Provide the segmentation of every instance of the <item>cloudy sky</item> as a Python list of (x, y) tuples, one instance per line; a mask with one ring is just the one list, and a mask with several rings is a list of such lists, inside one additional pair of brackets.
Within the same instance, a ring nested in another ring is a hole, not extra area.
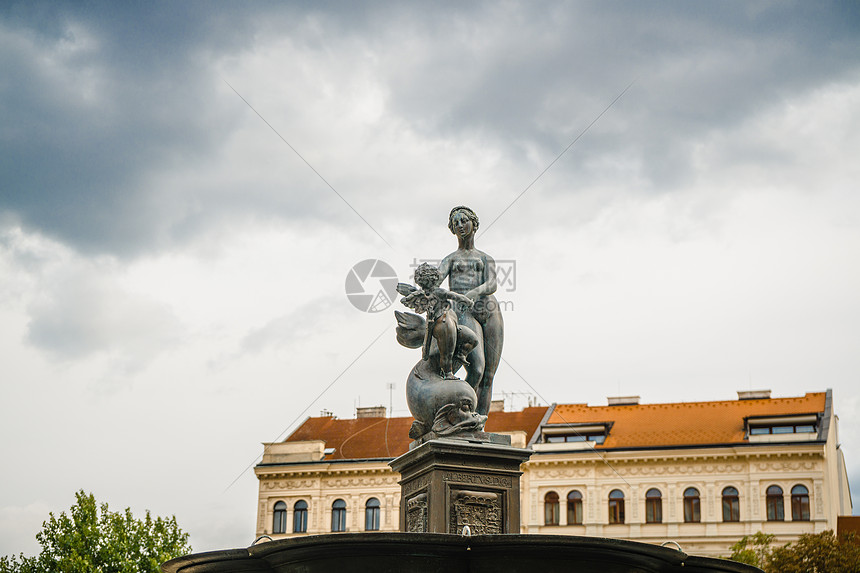
[(344, 280), (355, 262), (382, 259), (407, 281), (414, 259), (439, 259), (457, 246), (445, 223), (451, 206), (469, 204), (482, 217), (478, 246), (516, 271), (497, 296), (507, 304), (505, 354), (494, 388), (518, 409), (532, 394), (537, 401), (605, 404), (607, 395), (641, 395), (643, 402), (735, 399), (737, 390), (770, 388), (779, 397), (832, 388), (856, 503), (860, 509), (860, 161), (860, 6), (853, 2), (661, 2), (208, 3), (170, 2), (135, 8), (106, 3), (5, 2), (0, 10), (0, 393), (0, 554), (38, 551), (35, 535), (48, 512), (67, 509), (81, 487), (117, 508), (176, 515), (197, 551), (248, 545), (253, 540), (257, 481), (250, 469), (263, 447), (323, 408), (349, 418), (357, 405), (393, 404), (395, 415), (407, 415), (402, 383), (418, 354), (395, 343), (392, 312), (366, 313), (354, 308), (344, 294)]

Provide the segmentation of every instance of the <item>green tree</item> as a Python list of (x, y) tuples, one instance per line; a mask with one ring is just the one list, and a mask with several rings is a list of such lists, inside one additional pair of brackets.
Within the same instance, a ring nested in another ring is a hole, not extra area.
[(730, 559), (739, 562), (763, 568), (771, 556), (772, 550), (770, 546), (776, 536), (759, 532), (754, 534), (745, 536), (730, 548), (732, 552)]
[(161, 562), (190, 553), (187, 534), (180, 529), (175, 518), (152, 518), (148, 510), (143, 519), (135, 519), (128, 507), (122, 512), (110, 512), (107, 503), (97, 504), (94, 496), (82, 490), (76, 493), (76, 503), (71, 507), (68, 516), (64, 511), (56, 518), (52, 512), (36, 537), (42, 548), (39, 555), (32, 557), (21, 555), (0, 558), (0, 573), (159, 573)]
[(796, 542), (773, 548), (769, 547), (775, 536), (759, 532), (751, 536), (746, 536), (733, 546), (730, 559), (759, 567), (767, 573), (860, 573), (860, 543), (853, 532), (838, 536), (829, 530), (816, 534), (803, 534)]
[(853, 533), (845, 534), (838, 537), (831, 531), (825, 531), (818, 534), (803, 534), (796, 543), (791, 543), (775, 549), (769, 559), (767, 572), (794, 573), (860, 573), (860, 547)]

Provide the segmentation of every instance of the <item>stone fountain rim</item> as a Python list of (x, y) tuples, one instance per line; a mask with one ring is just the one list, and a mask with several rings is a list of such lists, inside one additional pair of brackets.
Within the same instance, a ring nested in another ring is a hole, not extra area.
[(671, 566), (707, 567), (709, 571), (740, 573), (750, 573), (760, 571), (755, 567), (723, 559), (690, 555), (672, 548), (634, 541), (610, 538), (581, 536), (532, 534), (507, 534), (466, 536), (443, 533), (357, 532), (311, 535), (305, 535), (259, 543), (244, 549), (230, 549), (193, 554), (171, 560), (162, 565), (163, 573), (180, 573), (188, 567), (222, 563), (239, 565), (242, 561), (252, 568), (242, 570), (268, 570), (261, 567), (277, 554), (288, 551), (300, 552), (310, 548), (319, 551), (329, 547), (343, 549), (356, 544), (366, 549), (372, 546), (396, 547), (406, 545), (412, 550), (423, 552), (431, 548), (440, 552), (450, 554), (462, 550), (490, 550), (496, 547), (504, 547), (507, 551), (539, 550), (580, 551), (648, 559)]

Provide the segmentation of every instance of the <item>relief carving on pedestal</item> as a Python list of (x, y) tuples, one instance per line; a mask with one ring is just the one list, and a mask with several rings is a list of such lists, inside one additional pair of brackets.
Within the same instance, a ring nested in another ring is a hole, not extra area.
[(449, 533), (461, 534), (464, 526), (468, 525), (473, 535), (499, 534), (504, 533), (501, 499), (499, 493), (462, 490), (452, 490), (448, 529)]
[(407, 500), (406, 507), (406, 532), (415, 533), (421, 533), (429, 531), (427, 522), (428, 512), (427, 493), (420, 493)]

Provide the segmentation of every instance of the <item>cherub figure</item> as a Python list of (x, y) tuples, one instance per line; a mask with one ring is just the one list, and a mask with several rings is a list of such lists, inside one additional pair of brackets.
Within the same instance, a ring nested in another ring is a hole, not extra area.
[(455, 359), (466, 365), (470, 364), (466, 358), (477, 340), (461, 340), (458, 349), (458, 325), (457, 314), (452, 308), (452, 301), (464, 304), (468, 309), (474, 305), (473, 301), (465, 296), (436, 286), (442, 281), (439, 270), (424, 262), (415, 270), (415, 282), (422, 288), (409, 291), (410, 287), (400, 292), (407, 295), (400, 302), (419, 313), (427, 313), (427, 324), (421, 356), (425, 360), (429, 357), (432, 341), (435, 337), (439, 349), (441, 374), (446, 379), (457, 379), (453, 372)]

